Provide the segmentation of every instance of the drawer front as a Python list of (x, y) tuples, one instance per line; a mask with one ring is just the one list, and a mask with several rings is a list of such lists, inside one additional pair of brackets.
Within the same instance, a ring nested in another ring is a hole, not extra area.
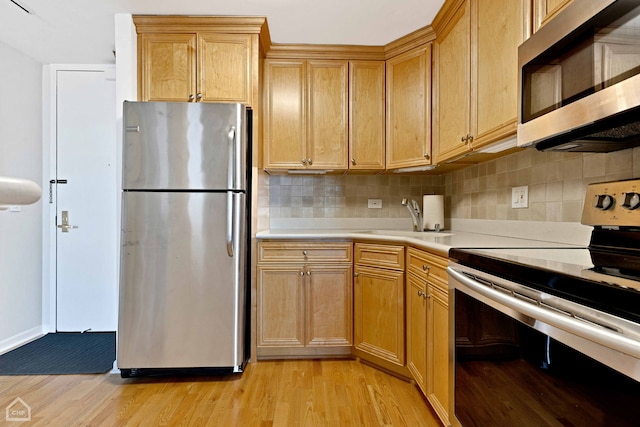
[(258, 246), (258, 263), (304, 262), (305, 263), (346, 262), (351, 263), (353, 258), (352, 245), (350, 242), (315, 242), (293, 241), (261, 241)]
[(405, 254), (403, 246), (374, 244), (356, 243), (354, 248), (356, 264), (361, 265), (379, 268), (385, 268), (397, 270), (404, 270), (405, 262)]
[(413, 248), (409, 248), (407, 251), (407, 258), (408, 270), (423, 279), (446, 284), (448, 279), (446, 268), (448, 264), (448, 259), (420, 250)]

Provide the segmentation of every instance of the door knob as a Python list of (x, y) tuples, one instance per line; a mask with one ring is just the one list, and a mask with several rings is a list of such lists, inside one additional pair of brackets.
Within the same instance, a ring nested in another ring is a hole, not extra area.
[(78, 226), (72, 225), (69, 224), (69, 220), (68, 211), (62, 211), (61, 218), (62, 223), (56, 226), (61, 229), (63, 233), (69, 232), (70, 229), (78, 228)]

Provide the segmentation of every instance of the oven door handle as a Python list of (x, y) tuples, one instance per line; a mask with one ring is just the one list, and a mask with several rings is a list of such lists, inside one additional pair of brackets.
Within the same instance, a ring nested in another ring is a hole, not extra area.
[(538, 306), (524, 300), (519, 299), (497, 290), (491, 288), (486, 285), (472, 279), (449, 266), (447, 271), (451, 278), (489, 299), (495, 301), (520, 313), (586, 339), (640, 359), (640, 342), (629, 338), (613, 331), (579, 320), (574, 317), (558, 313)]

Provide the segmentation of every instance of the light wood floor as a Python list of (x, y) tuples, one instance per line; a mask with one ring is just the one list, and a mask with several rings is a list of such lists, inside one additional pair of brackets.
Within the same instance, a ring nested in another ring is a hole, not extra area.
[(295, 360), (291, 361), (263, 361), (249, 365), (243, 374), (224, 377), (122, 379), (119, 375), (0, 376), (0, 426), (5, 424), (5, 408), (19, 396), (32, 410), (32, 422), (23, 425), (78, 426), (347, 426), (412, 426), (441, 427), (426, 401), (416, 386), (355, 360)]

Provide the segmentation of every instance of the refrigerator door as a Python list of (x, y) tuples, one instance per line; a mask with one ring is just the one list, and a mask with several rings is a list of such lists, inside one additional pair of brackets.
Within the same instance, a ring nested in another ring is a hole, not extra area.
[[(238, 371), (248, 356), (244, 354), (246, 279), (245, 267), (246, 239), (244, 227), (245, 195), (241, 193), (171, 192), (123, 192), (123, 221), (121, 257), (120, 298), (117, 363), (120, 369), (148, 368), (231, 367)], [(227, 218), (226, 205), (228, 200), (233, 203), (233, 218)], [(232, 243), (227, 245), (225, 237), (230, 229)]]
[(124, 102), (123, 190), (246, 190), (247, 141), (248, 133), (245, 106), (241, 104), (157, 102)]

